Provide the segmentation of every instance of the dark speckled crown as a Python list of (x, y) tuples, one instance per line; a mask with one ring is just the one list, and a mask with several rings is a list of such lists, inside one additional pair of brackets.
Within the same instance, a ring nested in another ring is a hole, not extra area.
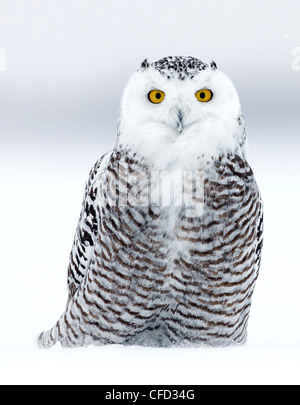
[[(209, 65), (196, 58), (190, 56), (186, 57), (178, 56), (168, 56), (150, 64), (158, 71), (169, 78), (176, 78), (182, 80), (187, 78), (191, 79), (201, 71), (209, 68)], [(145, 69), (150, 66), (147, 60), (142, 63), (141, 67)], [(211, 69), (217, 69), (216, 63), (212, 61), (210, 65)]]

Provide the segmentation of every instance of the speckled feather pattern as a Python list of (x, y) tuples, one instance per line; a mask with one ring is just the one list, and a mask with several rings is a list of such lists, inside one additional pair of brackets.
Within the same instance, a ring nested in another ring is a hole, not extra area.
[(193, 79), (195, 75), (204, 70), (209, 66), (205, 63), (204, 63), (198, 59), (191, 57), (182, 58), (177, 56), (172, 57), (167, 57), (160, 60), (154, 63), (153, 65), (157, 71), (164, 75), (165, 75), (169, 78), (177, 78), (183, 80), (188, 78)]
[[(70, 260), (68, 284), (70, 295), (66, 311), (52, 330), (41, 335), (40, 344), (47, 347), (59, 341), (65, 346), (107, 343), (169, 345), (197, 345), (201, 344), (224, 345), (243, 342), (245, 338), (252, 294), (258, 274), (262, 241), (262, 208), (259, 193), (250, 167), (237, 156), (220, 156), (204, 164), (215, 171), (214, 180), (205, 179), (205, 210), (201, 217), (187, 218), (180, 207), (117, 207), (108, 203), (111, 189), (119, 187), (119, 165), (124, 166), (129, 172), (141, 169), (141, 157), (131, 156), (130, 152), (116, 149), (110, 156), (106, 169), (101, 172), (101, 161), (97, 162), (89, 178), (78, 228)], [(142, 169), (150, 171), (146, 164)]]

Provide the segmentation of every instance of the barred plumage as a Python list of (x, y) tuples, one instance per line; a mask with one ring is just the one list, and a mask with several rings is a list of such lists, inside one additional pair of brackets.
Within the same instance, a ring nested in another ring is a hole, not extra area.
[[(186, 206), (145, 204), (149, 196), (147, 191), (152, 172), (161, 168), (161, 163), (142, 153), (138, 147), (131, 147), (130, 143), (122, 144), (121, 136), (115, 149), (97, 162), (91, 172), (87, 184), (80, 218), (71, 254), (68, 275), (69, 298), (65, 312), (50, 331), (42, 333), (39, 339), (40, 346), (49, 347), (59, 341), (64, 346), (113, 343), (163, 346), (174, 345), (225, 345), (245, 342), (251, 300), (259, 270), (262, 244), (262, 203), (252, 170), (244, 158), (243, 150), (245, 133), (244, 128), (235, 150), (216, 150), (213, 155), (197, 152), (193, 165), (182, 165), (172, 160), (162, 168), (177, 168), (182, 172), (188, 167), (202, 172), (204, 198), (201, 215), (186, 216)], [(141, 204), (135, 204), (127, 198), (131, 191)], [(141, 172), (145, 175), (134, 190), (137, 183), (136, 174)], [(127, 194), (126, 204), (122, 201), (124, 188)], [(200, 71), (209, 66), (199, 63)], [(144, 62), (142, 72), (149, 67)], [(190, 57), (186, 62), (192, 68)], [(165, 76), (166, 64), (164, 59), (163, 67)]]

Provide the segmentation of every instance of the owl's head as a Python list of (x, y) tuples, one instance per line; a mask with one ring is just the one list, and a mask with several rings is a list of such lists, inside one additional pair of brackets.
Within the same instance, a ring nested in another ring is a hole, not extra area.
[(244, 156), (245, 150), (245, 134), (239, 98), (232, 82), (226, 75), (218, 70), (215, 63), (207, 64), (193, 57), (168, 57), (150, 64), (146, 59), (130, 79), (124, 91), (121, 106), (119, 128), (118, 143), (148, 158), (161, 166), (164, 161), (164, 167), (175, 162), (185, 164), (200, 158), (215, 156), (226, 153), (237, 153)]

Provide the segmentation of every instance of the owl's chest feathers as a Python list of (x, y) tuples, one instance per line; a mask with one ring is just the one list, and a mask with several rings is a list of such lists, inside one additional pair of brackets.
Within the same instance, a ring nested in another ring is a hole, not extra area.
[[(160, 171), (151, 170), (147, 164), (141, 164), (142, 160), (126, 156), (122, 158), (113, 158), (113, 167), (109, 172), (112, 177), (107, 183), (111, 185), (114, 181), (119, 201), (124, 188), (126, 197), (117, 207), (103, 208), (110, 211), (102, 217), (110, 217), (110, 223), (102, 221), (103, 241), (112, 245), (110, 258), (116, 266), (125, 266), (129, 273), (131, 268), (140, 273), (137, 277), (145, 277), (149, 280), (158, 280), (159, 285), (179, 280), (197, 280), (207, 284), (211, 277), (225, 280), (233, 268), (238, 268), (239, 261), (251, 260), (253, 253), (253, 235), (249, 231), (251, 224), (251, 216), (257, 208), (252, 202), (251, 191), (247, 178), (251, 176), (251, 169), (240, 158), (233, 156), (207, 159), (199, 164), (199, 185), (193, 177), (195, 170), (187, 170), (186, 183), (182, 180), (176, 185), (176, 176), (169, 176), (170, 172), (166, 171), (167, 179), (163, 177), (150, 181), (151, 175), (160, 176)], [(180, 190), (186, 191), (181, 201), (178, 196)], [(159, 188), (165, 181), (165, 189)], [(177, 171), (184, 176), (184, 171)], [(198, 193), (195, 186), (199, 187)], [(117, 165), (119, 169), (117, 176)]]

